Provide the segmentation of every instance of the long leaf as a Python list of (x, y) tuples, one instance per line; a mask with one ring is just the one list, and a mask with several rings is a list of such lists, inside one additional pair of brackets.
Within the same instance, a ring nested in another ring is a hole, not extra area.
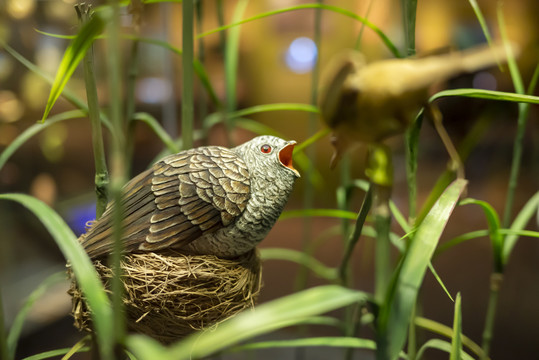
[(70, 359), (73, 355), (81, 351), (81, 349), (85, 348), (85, 344), (91, 339), (91, 335), (86, 335), (86, 336), (79, 340), (62, 358), (62, 360), (66, 360)]
[[(12, 56), (23, 65), (31, 71), (43, 79), (47, 82), (52, 85), (54, 83), (54, 79), (23, 56), (8, 45), (4, 43), (0, 39), (0, 45)], [(85, 114), (88, 113), (88, 107), (84, 101), (66, 87), (65, 87), (62, 94), (66, 99), (76, 107), (84, 112)], [(111, 131), (111, 125), (104, 113), (100, 114), (102, 124), (103, 123)]]
[[(57, 357), (68, 353), (73, 349), (71, 348), (61, 348), (63, 349), (58, 349), (52, 350), (30, 356), (23, 359), (21, 360), (39, 360), (48, 359), (53, 357)], [(90, 349), (90, 347), (83, 347), (79, 349), (78, 348), (77, 353), (88, 352)]]
[(218, 28), (198, 35), (198, 37), (202, 37), (246, 23), (270, 16), (293, 11), (308, 9), (322, 9), (334, 12), (351, 18), (363, 23), (377, 34), (383, 42), (394, 55), (396, 57), (402, 57), (402, 55), (397, 48), (385, 34), (375, 25), (366, 19), (348, 10), (336, 6), (321, 4), (305, 4), (271, 11), (270, 11), (227, 25)]
[[(450, 339), (454, 338), (453, 337), (453, 329), (445, 325), (429, 319), (421, 317), (416, 317), (414, 320), (415, 325), (422, 328), (434, 333), (444, 336)], [(463, 345), (477, 356), (482, 358), (483, 354), (483, 351), (480, 346), (465, 335), (461, 335), (461, 340)], [(448, 348), (450, 350), (450, 344)]]
[(133, 120), (137, 120), (142, 122), (146, 124), (150, 127), (163, 143), (167, 148), (170, 153), (176, 153), (180, 152), (180, 148), (168, 134), (166, 131), (152, 115), (145, 113), (140, 112), (135, 114), (134, 115)]
[(484, 201), (472, 199), (463, 199), (460, 204), (463, 205), (472, 204), (480, 206), (484, 212), (486, 217), (489, 229), (489, 234), (491, 241), (493, 250), (494, 264), (494, 270), (499, 273), (503, 272), (502, 250), (503, 248), (503, 238), (500, 232), (501, 225), (500, 222), (499, 217), (495, 210), (491, 205)]
[(6, 336), (7, 331), (5, 321), (5, 315), (3, 303), (2, 293), (2, 289), (0, 287), (0, 358), (5, 359), (9, 359), (9, 349), (7, 343), (7, 334)]
[(33, 290), (24, 303), (21, 309), (17, 314), (7, 337), (7, 343), (9, 354), (9, 359), (15, 359), (15, 354), (18, 340), (22, 330), (24, 322), (29, 312), (36, 301), (52, 286), (60, 282), (65, 280), (65, 272), (62, 271), (51, 275), (42, 282), (37, 288)]
[(444, 90), (432, 95), (428, 102), (432, 102), (443, 97), (458, 96), (484, 99), (500, 101), (504, 101), (520, 103), (539, 104), (539, 97), (537, 96), (527, 95), (498, 91), (479, 89), (473, 89), (462, 88), (458, 89), (454, 89)]
[[(433, 257), (435, 257), (463, 242), (476, 239), (490, 235), (489, 234), (489, 230), (477, 230), (460, 235), (445, 242), (438, 247), (435, 252)], [(502, 235), (507, 235), (507, 236), (504, 242), (504, 264), (508, 259), (505, 257), (510, 255), (510, 250), (507, 254), (506, 252), (508, 249), (507, 243), (507, 239), (517, 239), (521, 236), (536, 238), (539, 238), (539, 232), (529, 230), (507, 229), (499, 229), (499, 233)], [(526, 225), (526, 224), (529, 219), (521, 226), (516, 226), (521, 228)], [(529, 217), (533, 216), (533, 211), (532, 213)]]
[(382, 304), (378, 321), (378, 332), (377, 337), (379, 358), (396, 359), (404, 344), (413, 307), (427, 268), (439, 239), (458, 200), (467, 183), (465, 179), (457, 179), (443, 193), (420, 225), (405, 255), (387, 294), (384, 304)]
[[(239, 59), (239, 46), (241, 27), (235, 27), (229, 30), (227, 34), (224, 52), (225, 81), (226, 95), (226, 110), (231, 111), (235, 110), (237, 106), (237, 79)], [(232, 21), (235, 23), (240, 22), (248, 4), (249, 0), (238, 0), (233, 11)], [(225, 121), (229, 130), (233, 127), (233, 121)]]
[[(420, 360), (423, 356), (426, 350), (431, 349), (435, 349), (446, 352), (446, 353), (450, 353), (452, 348), (450, 343), (444, 340), (438, 339), (431, 339), (424, 343), (418, 351), (417, 354), (416, 360)], [(465, 352), (462, 352), (459, 359), (466, 360), (474, 360), (474, 358)]]
[(17, 149), (21, 147), (27, 141), (33, 136), (57, 122), (66, 120), (71, 119), (85, 117), (86, 115), (83, 111), (79, 110), (72, 110), (63, 113), (52, 116), (47, 122), (42, 124), (40, 123), (34, 124), (25, 130), (7, 146), (4, 150), (0, 155), (0, 169), (1, 169)]
[(302, 209), (300, 210), (291, 210), (283, 211), (280, 217), (280, 220), (299, 217), (333, 217), (352, 220), (356, 220), (357, 214), (351, 211), (336, 209)]
[(308, 268), (318, 276), (327, 280), (333, 280), (337, 279), (337, 271), (335, 268), (331, 268), (325, 265), (313, 257), (303, 252), (291, 249), (279, 248), (264, 248), (259, 250), (262, 260), (282, 260), (294, 262), (302, 265)]
[(70, 263), (77, 281), (92, 311), (92, 318), (96, 331), (97, 337), (100, 347), (101, 353), (105, 359), (112, 359), (113, 343), (114, 338), (112, 332), (112, 312), (111, 305), (96, 271), (92, 263), (74, 234), (60, 216), (40, 200), (24, 194), (0, 194), (0, 200), (8, 200), (18, 202), (33, 212), (47, 229), (54, 239), (66, 259)]
[(42, 119), (42, 123), (47, 118), (54, 104), (61, 94), (68, 81), (92, 44), (97, 36), (103, 32), (105, 23), (102, 13), (96, 13), (91, 19), (84, 24), (77, 35), (69, 45), (65, 52), (56, 74)]
[[(193, 59), (193, 68), (203, 86), (214, 103), (219, 107), (221, 104), (212, 86), (207, 73), (202, 63), (197, 59)], [(124, 34), (124, 37), (127, 39), (141, 42), (162, 47), (173, 52), (178, 55), (182, 56), (182, 50), (179, 48), (174, 46), (168, 42), (163, 40), (138, 36), (130, 34)], [(76, 37), (72, 35), (65, 35), (55, 34), (35, 29), (37, 32), (44, 35), (56, 38), (65, 39), (73, 39)], [(97, 36), (96, 39), (104, 38), (104, 36)]]
[(461, 297), (460, 293), (457, 293), (454, 309), (453, 334), (451, 346), (450, 360), (461, 360), (463, 352), (462, 347), (462, 326), (461, 303)]
[(255, 311), (247, 311), (233, 318), (222, 323), (215, 329), (193, 334), (184, 340), (171, 346), (168, 350), (149, 338), (140, 336), (130, 336), (127, 340), (127, 347), (140, 360), (160, 358), (164, 360), (171, 359), (180, 360), (204, 357), (248, 339), (283, 327), (300, 323), (306, 318), (331, 311), (353, 303), (363, 301), (367, 298), (363, 293), (338, 286), (328, 285), (313, 288), (280, 298), (257, 307)]
[(488, 43), (488, 44), (492, 44), (492, 37), (488, 28), (487, 23), (478, 4), (476, 0), (468, 0), (476, 16), (476, 17), (480, 24), (484, 35)]
[[(519, 231), (523, 229), (533, 216), (535, 214), (539, 214), (539, 191), (531, 197), (523, 207), (516, 217), (512, 224), (510, 229), (513, 231)], [(519, 237), (519, 234), (509, 234), (505, 239), (503, 247), (503, 254), (502, 256), (504, 265), (508, 260), (510, 255)]]
[[(314, 347), (326, 347), (349, 348), (375, 350), (376, 348), (376, 344), (373, 340), (351, 337), (311, 337), (309, 338), (287, 340), (281, 340), (252, 343), (247, 344), (232, 348), (229, 352), (236, 352), (248, 350), (287, 348)], [(407, 355), (401, 352), (400, 357), (407, 360)]]

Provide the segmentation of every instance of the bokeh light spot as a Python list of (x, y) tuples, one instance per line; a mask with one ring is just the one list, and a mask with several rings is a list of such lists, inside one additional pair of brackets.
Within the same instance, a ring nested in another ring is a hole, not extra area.
[(292, 41), (287, 50), (285, 59), (287, 67), (294, 72), (299, 74), (306, 73), (312, 70), (316, 62), (318, 53), (316, 45), (312, 39), (305, 37), (299, 37)]
[(495, 77), (490, 73), (487, 71), (483, 71), (478, 73), (473, 77), (473, 87), (477, 89), (494, 90), (496, 90), (497, 86), (497, 81)]
[(145, 103), (154, 104), (160, 104), (165, 102), (171, 98), (172, 94), (172, 88), (171, 83), (167, 79), (156, 77), (146, 77), (138, 81), (136, 87), (136, 96), (138, 100)]

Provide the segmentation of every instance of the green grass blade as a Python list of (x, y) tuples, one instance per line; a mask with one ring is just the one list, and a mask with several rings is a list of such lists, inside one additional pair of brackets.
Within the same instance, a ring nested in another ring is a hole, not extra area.
[(331, 131), (331, 129), (327, 128), (323, 128), (317, 132), (307, 139), (298, 144), (294, 149), (294, 154), (297, 154), (304, 151), (304, 150), (324, 137), (328, 135)]
[(179, 360), (197, 358), (201, 358), (215, 353), (240, 342), (274, 330), (300, 323), (307, 318), (321, 314), (355, 303), (366, 300), (366, 296), (361, 292), (333, 285), (312, 288), (280, 298), (257, 307), (255, 311), (246, 311), (231, 319), (220, 324), (217, 328), (193, 334), (182, 341), (173, 345), (167, 350), (156, 342), (146, 337), (138, 336), (130, 336), (127, 340), (127, 347), (139, 360), (154, 359), (158, 358), (165, 360), (169, 359)]
[(465, 180), (460, 179), (453, 182), (444, 192), (429, 212), (417, 230), (413, 240), (408, 248), (387, 294), (386, 300), (382, 303), (378, 322), (378, 354), (379, 358), (395, 359), (404, 345), (411, 313), (427, 268), (439, 239), (458, 200), (467, 183)]
[(313, 257), (305, 253), (296, 250), (281, 248), (262, 248), (260, 251), (261, 259), (265, 261), (268, 260), (282, 260), (294, 262), (302, 265), (308, 268), (316, 275), (327, 280), (337, 280), (337, 271), (335, 268), (331, 268), (325, 265)]
[[(510, 230), (517, 232), (523, 230), (526, 225), (530, 220), (533, 216), (539, 212), (539, 191), (528, 200), (516, 217), (511, 226)], [(514, 234), (510, 234), (505, 238), (503, 246), (502, 255), (503, 263), (506, 264), (517, 241), (519, 237), (518, 233)]]
[(278, 111), (302, 111), (312, 113), (319, 113), (318, 107), (312, 105), (299, 103), (275, 103), (269, 104), (258, 105), (236, 111), (233, 111), (226, 114), (226, 118), (236, 118), (245, 117), (254, 114), (263, 112)]
[(84, 348), (87, 341), (91, 339), (91, 335), (87, 335), (84, 337), (75, 344), (62, 358), (62, 360), (66, 360), (70, 359), (73, 355), (80, 352), (80, 350)]
[[(453, 338), (453, 332), (452, 328), (437, 322), (433, 320), (421, 317), (417, 317), (413, 320), (417, 326), (429, 331), (443, 336), (450, 339)], [(461, 337), (462, 344), (473, 353), (480, 358), (483, 354), (483, 351), (479, 345), (463, 334)], [(448, 352), (450, 351), (451, 346), (449, 343)]]
[(96, 13), (91, 19), (84, 23), (77, 35), (70, 43), (65, 52), (56, 74), (42, 119), (42, 123), (47, 118), (54, 104), (59, 97), (73, 73), (86, 54), (87, 51), (94, 41), (97, 36), (103, 32), (105, 25), (105, 21), (102, 13)]
[(57, 122), (77, 118), (81, 118), (86, 116), (86, 114), (80, 110), (73, 110), (52, 116), (46, 123), (42, 123), (34, 124), (25, 130), (7, 146), (4, 150), (0, 155), (0, 170), (13, 154), (27, 141), (33, 136)]
[(393, 53), (395, 57), (402, 57), (402, 55), (397, 48), (385, 34), (375, 25), (366, 19), (348, 10), (336, 6), (321, 4), (304, 4), (291, 7), (265, 12), (249, 18), (211, 30), (198, 35), (198, 37), (203, 37), (237, 26), (267, 17), (283, 13), (287, 13), (293, 11), (308, 9), (322, 9), (340, 14), (351, 18), (364, 24), (376, 33), (389, 50)]
[[(194, 58), (193, 61), (193, 69), (195, 73), (198, 77), (201, 83), (213, 102), (217, 107), (221, 107), (221, 103), (212, 85), (207, 72), (204, 66), (198, 59)], [(171, 51), (178, 55), (182, 56), (182, 50), (172, 45), (168, 42), (163, 40), (127, 35), (127, 37), (133, 40), (142, 42), (162, 47)]]
[[(208, 126), (212, 126), (220, 122), (224, 119), (228, 120), (237, 119), (247, 116), (263, 112), (276, 111), (303, 111), (313, 113), (320, 113), (317, 107), (311, 105), (299, 103), (274, 103), (272, 104), (267, 104), (259, 105), (235, 111), (231, 111), (224, 114), (219, 112), (209, 115), (205, 120)], [(271, 129), (272, 133), (278, 136), (278, 133), (274, 130), (268, 127), (268, 129)], [(251, 120), (243, 119), (246, 121), (253, 121)]]
[(52, 236), (65, 257), (70, 263), (77, 281), (88, 303), (89, 307), (93, 310), (92, 314), (92, 318), (96, 331), (102, 357), (105, 359), (112, 359), (113, 344), (114, 338), (112, 331), (112, 311), (110, 302), (104, 290), (103, 286), (93, 265), (76, 237), (68, 226), (57, 213), (40, 200), (24, 194), (0, 194), (0, 200), (9, 200), (17, 202), (21, 204), (30, 210), (36, 215)]
[[(372, 188), (369, 183), (369, 186), (365, 195), (360, 209), (357, 215), (356, 222), (353, 230), (346, 240), (344, 254), (343, 252), (343, 257), (340, 263), (338, 272), (341, 283), (345, 286), (349, 286), (350, 270), (350, 263), (354, 249), (359, 239), (363, 232), (364, 225), (368, 214), (372, 206)], [(343, 234), (346, 234), (346, 229), (343, 227)]]
[(486, 217), (489, 229), (489, 234), (491, 241), (493, 250), (494, 262), (494, 271), (499, 273), (503, 273), (503, 257), (502, 253), (503, 247), (503, 239), (502, 235), (499, 231), (501, 227), (499, 217), (494, 208), (489, 204), (487, 202), (468, 198), (461, 201), (461, 205), (473, 204), (481, 207)]
[(439, 246), (436, 250), (434, 256), (435, 257), (448, 250), (459, 244), (469, 240), (476, 239), (485, 236), (489, 235), (489, 230), (477, 230), (460, 235), (447, 241)]
[(7, 339), (7, 345), (9, 353), (8, 359), (15, 359), (16, 348), (18, 340), (23, 328), (24, 322), (29, 312), (36, 301), (52, 286), (66, 279), (66, 275), (64, 271), (50, 275), (36, 288), (32, 292), (25, 301), (21, 309), (17, 314), (9, 332)]
[[(239, 43), (241, 27), (233, 27), (228, 32), (225, 47), (224, 56), (225, 76), (226, 98), (226, 110), (230, 112), (236, 109), (237, 103), (237, 86), (239, 55)], [(235, 7), (232, 20), (235, 23), (240, 22), (246, 9), (249, 0), (239, 0)], [(233, 123), (230, 118), (227, 122), (228, 129), (233, 128)]]
[(450, 360), (461, 360), (463, 352), (462, 345), (462, 326), (461, 303), (461, 297), (460, 293), (457, 293), (456, 299), (454, 307), (453, 335), (452, 339), (450, 356)]
[(165, 130), (153, 116), (147, 113), (140, 112), (134, 114), (133, 120), (137, 120), (142, 122), (149, 126), (167, 148), (170, 153), (176, 153), (180, 152), (180, 148)]
[(455, 301), (454, 300), (444, 283), (432, 264), (430, 261), (428, 265), (429, 269), (435, 278), (446, 294), (451, 301)]
[(417, 208), (417, 171), (418, 165), (419, 143), (419, 138), (420, 132), (423, 122), (423, 108), (417, 115), (412, 124), (405, 132), (405, 142), (406, 172), (408, 195), (409, 203), (408, 208), (410, 224), (412, 225), (416, 224)]
[[(514, 199), (521, 167), (523, 151), (524, 138), (530, 107), (528, 103), (520, 103), (518, 107), (518, 118), (515, 139), (513, 143), (513, 151), (507, 192), (504, 211), (502, 219), (502, 223), (504, 227), (508, 227), (511, 221), (514, 203)], [(521, 95), (525, 94), (525, 90), (520, 72), (518, 68), (514, 54), (508, 36), (506, 28), (503, 7), (503, 2), (499, 1), (497, 4), (497, 17), (501, 36), (507, 56), (507, 62), (512, 81), (516, 92)], [(533, 89), (532, 85), (536, 80), (532, 79), (530, 83), (530, 90)]]
[(7, 343), (7, 325), (5, 322), (5, 313), (3, 303), (2, 293), (2, 289), (0, 287), (0, 358), (8, 360), (11, 360), (9, 356), (9, 349)]
[[(209, 79), (208, 74), (203, 65), (196, 57), (193, 61), (193, 67), (196, 74), (212, 100), (220, 108), (221, 103), (217, 96), (215, 91)], [(166, 41), (157, 39), (142, 37), (130, 34), (124, 34), (123, 36), (127, 39), (154, 45), (162, 47), (173, 52), (178, 55), (182, 56), (182, 50), (174, 46)], [(65, 39), (74, 39), (76, 36), (68, 35), (63, 35), (50, 33), (35, 29), (38, 33), (56, 38)], [(101, 39), (105, 36), (96, 36), (96, 39)]]
[(304, 217), (330, 217), (354, 220), (357, 218), (357, 214), (351, 211), (336, 209), (301, 209), (299, 210), (291, 210), (283, 211), (279, 219), (282, 220), (293, 218)]
[[(23, 65), (31, 71), (43, 79), (47, 82), (52, 85), (54, 81), (52, 77), (47, 74), (8, 45), (0, 41), (0, 45), (12, 56)], [(77, 108), (81, 110), (86, 114), (88, 113), (88, 107), (85, 102), (66, 87), (63, 89), (62, 96), (64, 97)], [(111, 126), (110, 122), (104, 113), (100, 113), (101, 122), (111, 131)]]
[(392, 214), (395, 219), (399, 225), (405, 233), (409, 233), (411, 230), (410, 226), (405, 218), (396, 205), (393, 201), (389, 201), (389, 207)]
[[(418, 350), (416, 360), (421, 360), (426, 350), (431, 349), (436, 349), (447, 353), (451, 353), (452, 347), (451, 343), (444, 340), (438, 339), (430, 339), (422, 345), (420, 349)], [(459, 360), (473, 360), (474, 358), (465, 352), (463, 351)]]
[(479, 22), (488, 44), (492, 45), (492, 37), (488, 28), (488, 25), (476, 0), (468, 0), (475, 14), (477, 19)]
[[(126, 339), (126, 345), (129, 352), (133, 354), (138, 360), (150, 360), (154, 359), (167, 360), (174, 360), (167, 352), (167, 348), (152, 338), (144, 335), (128, 335)], [(186, 357), (187, 360), (192, 358)]]
[[(39, 360), (48, 359), (53, 357), (57, 357), (68, 353), (73, 349), (71, 348), (62, 348), (64, 349), (59, 349), (48, 351), (30, 356), (23, 359), (21, 360)], [(83, 347), (79, 349), (78, 348), (77, 353), (87, 352), (91, 350), (89, 347)]]
[[(521, 236), (536, 238), (539, 237), (539, 232), (527, 230), (521, 230), (521, 229), (535, 213), (535, 209), (532, 209), (531, 213), (524, 223), (517, 225), (515, 229), (499, 229), (499, 234), (507, 236), (504, 241), (503, 254), (504, 264), (506, 264), (512, 248), (514, 245), (513, 240), (517, 240)], [(476, 239), (490, 235), (489, 234), (489, 230), (478, 230), (463, 234), (449, 240), (437, 248), (433, 257), (435, 257), (455, 246), (463, 242)], [(508, 247), (508, 240), (510, 245)]]
[(405, 36), (406, 54), (408, 56), (412, 56), (416, 54), (415, 43), (416, 17), (417, 7), (417, 0), (401, 0), (402, 11), (403, 15), (403, 32)]
[(181, 72), (182, 78), (181, 129), (181, 133), (184, 149), (189, 149), (193, 147), (194, 113), (194, 85), (193, 76), (194, 46), (194, 0), (182, 1), (182, 45), (183, 49), (182, 58), (182, 68)]
[(431, 96), (429, 103), (444, 97), (457, 96), (485, 99), (499, 101), (503, 101), (519, 103), (539, 104), (539, 97), (530, 95), (512, 93), (492, 90), (476, 89), (461, 88), (459, 89), (450, 89), (441, 91)]
[(287, 340), (268, 341), (252, 343), (247, 344), (232, 348), (229, 352), (236, 352), (248, 350), (284, 348), (313, 347), (327, 347), (350, 348), (376, 350), (376, 343), (372, 340), (353, 337), (311, 337), (306, 338)]

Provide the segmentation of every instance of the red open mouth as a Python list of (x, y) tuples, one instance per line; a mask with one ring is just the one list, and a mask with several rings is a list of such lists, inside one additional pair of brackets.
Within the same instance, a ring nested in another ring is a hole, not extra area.
[(286, 167), (290, 169), (298, 176), (299, 176), (299, 174), (297, 170), (293, 167), (293, 163), (292, 159), (293, 155), (293, 150), (296, 144), (296, 142), (294, 141), (290, 141), (284, 148), (280, 150), (279, 154), (278, 154), (280, 162)]

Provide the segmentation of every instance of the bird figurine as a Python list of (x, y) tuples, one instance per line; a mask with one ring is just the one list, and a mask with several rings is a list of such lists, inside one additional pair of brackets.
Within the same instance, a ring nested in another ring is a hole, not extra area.
[[(266, 236), (278, 218), (287, 202), (299, 173), (292, 165), (292, 155), (296, 141), (288, 141), (272, 136), (260, 136), (232, 149), (219, 146), (205, 146), (183, 151), (166, 157), (128, 182), (123, 189), (122, 205), (124, 213), (122, 237), (123, 248), (127, 252), (145, 252), (172, 249), (195, 255), (213, 255), (223, 258), (234, 258), (251, 250)], [(114, 203), (109, 203), (104, 213), (79, 240), (91, 258), (98, 258), (110, 254), (113, 248), (113, 213)]]
[(390, 136), (404, 132), (422, 107), (428, 103), (428, 90), (431, 85), (465, 72), (473, 72), (506, 60), (507, 55), (503, 44), (491, 46), (481, 46), (458, 52), (420, 58), (392, 59), (375, 62), (368, 64), (361, 53), (350, 50), (334, 57), (327, 68), (319, 102), (322, 117), (324, 122), (333, 130), (332, 141), (335, 151), (331, 162), (333, 166), (346, 150), (357, 143), (378, 143)]

